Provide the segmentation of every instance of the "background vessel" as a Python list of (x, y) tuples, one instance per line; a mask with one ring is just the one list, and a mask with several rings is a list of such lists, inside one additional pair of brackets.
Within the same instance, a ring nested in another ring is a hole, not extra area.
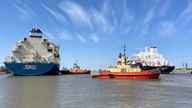
[(175, 67), (176, 66), (174, 66), (170, 63), (169, 63), (167, 59), (164, 58), (162, 54), (158, 53), (157, 47), (152, 47), (149, 49), (146, 47), (144, 52), (142, 52), (142, 51), (136, 54), (133, 55), (136, 57), (135, 64), (140, 66), (141, 69), (144, 70), (158, 69), (157, 68), (159, 69), (161, 73), (166, 74), (167, 74), (173, 71)]

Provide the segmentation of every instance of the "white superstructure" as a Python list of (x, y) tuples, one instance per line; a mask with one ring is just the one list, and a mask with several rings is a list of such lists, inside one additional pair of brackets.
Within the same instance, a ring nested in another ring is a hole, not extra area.
[(42, 38), (42, 33), (40, 29), (32, 29), (30, 32), (29, 37), (19, 41), (14, 45), (13, 50), (13, 55), (10, 57), (6, 57), (6, 62), (24, 63), (34, 62), (45, 63), (55, 63), (59, 64), (60, 63), (59, 46), (58, 46), (53, 43), (49, 42), (49, 40), (44, 38)]
[(155, 66), (172, 66), (166, 58), (164, 58), (162, 54), (158, 53), (157, 47), (151, 47), (150, 49), (146, 47), (144, 52), (142, 52), (142, 51), (136, 54), (133, 55), (136, 57), (136, 60), (144, 65)]

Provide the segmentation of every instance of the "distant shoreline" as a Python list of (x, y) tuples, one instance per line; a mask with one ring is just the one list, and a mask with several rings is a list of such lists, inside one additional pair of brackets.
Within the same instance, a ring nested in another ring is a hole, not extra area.
[(189, 68), (185, 70), (181, 69), (174, 69), (172, 73), (181, 73), (188, 74), (192, 74), (192, 68)]

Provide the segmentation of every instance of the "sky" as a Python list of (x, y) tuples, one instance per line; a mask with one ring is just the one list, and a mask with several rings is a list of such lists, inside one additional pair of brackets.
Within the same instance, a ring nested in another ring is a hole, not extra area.
[(44, 37), (57, 44), (60, 45), (61, 65), (70, 68), (77, 59), (79, 64), (82, 68), (93, 69), (102, 69), (110, 65), (116, 65), (116, 60), (120, 52), (122, 52), (123, 46), (125, 44), (127, 49), (126, 52), (129, 57), (138, 52), (146, 47), (156, 46), (159, 52), (165, 56), (176, 68), (181, 67), (183, 63), (187, 63), (190, 67), (192, 64), (192, 20), (192, 0), (0, 0), (0, 47), (1, 51), (0, 56), (0, 63), (3, 64), (4, 58), (12, 54), (13, 45), (18, 41), (28, 36), (29, 31), (33, 28), (39, 28), (44, 32)]

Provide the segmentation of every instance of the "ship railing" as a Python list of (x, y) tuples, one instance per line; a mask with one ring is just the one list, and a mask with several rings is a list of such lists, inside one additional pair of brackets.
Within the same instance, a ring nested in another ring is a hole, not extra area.
[(160, 69), (158, 68), (149, 70), (147, 71), (155, 73), (160, 73)]
[(11, 63), (16, 61), (12, 58), (13, 57), (8, 56), (6, 57), (5, 58), (5, 62), (7, 63)]
[(5, 58), (5, 62), (8, 63), (17, 63), (15, 62), (20, 63), (48, 63), (46, 64), (51, 63), (56, 63), (60, 64), (60, 60), (56, 61), (58, 60), (42, 60), (44, 59), (33, 60), (29, 59), (31, 60), (27, 59), (21, 61), (17, 61), (12, 57), (8, 56), (6, 57)]
[(95, 75), (100, 75), (101, 73), (101, 71), (99, 70), (93, 70), (95, 71), (91, 71), (90, 75), (92, 76)]
[[(46, 63), (47, 64), (51, 63), (55, 63), (57, 62), (53, 62), (41, 61), (18, 61), (18, 62), (11, 60), (12, 61), (9, 60), (4, 61), (7, 63)], [(58, 64), (59, 64), (59, 63), (58, 62)]]

